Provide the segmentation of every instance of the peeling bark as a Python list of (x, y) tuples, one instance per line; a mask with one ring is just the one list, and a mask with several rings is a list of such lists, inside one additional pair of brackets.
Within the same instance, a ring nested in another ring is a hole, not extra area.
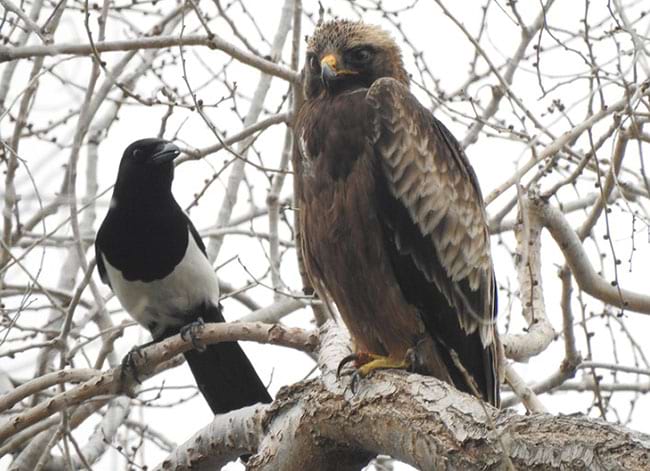
[[(580, 415), (556, 416), (547, 414), (519, 415), (511, 410), (499, 410), (434, 378), (398, 371), (379, 371), (361, 382), (355, 394), (350, 391), (348, 377), (335, 380), (335, 369), (340, 359), (347, 352), (348, 338), (329, 323), (322, 335), (320, 364), (322, 375), (318, 378), (283, 388), (270, 406), (248, 408), (243, 422), (232, 421), (228, 416), (218, 416), (212, 424), (199, 432), (167, 459), (158, 469), (174, 469), (181, 463), (177, 460), (191, 450), (196, 463), (218, 463), (220, 448), (203, 446), (200, 450), (206, 456), (196, 457), (197, 443), (223, 443), (227, 432), (231, 437), (234, 430), (213, 425), (228, 423), (237, 429), (236, 434), (246, 436), (245, 450), (253, 451), (256, 435), (257, 452), (248, 463), (249, 470), (359, 470), (376, 454), (386, 454), (421, 469), (454, 470), (492, 470), (507, 469), (508, 457), (516, 469), (539, 470), (650, 470), (650, 436), (612, 424)], [(236, 428), (246, 423), (250, 425), (245, 431)], [(211, 469), (197, 465), (194, 469)]]
[(509, 456), (516, 469), (547, 470), (551, 469), (590, 470), (645, 470), (650, 468), (650, 437), (606, 422), (579, 416), (555, 416), (544, 414), (521, 416), (510, 410), (497, 410), (432, 378), (383, 371), (362, 387), (350, 402), (325, 388), (319, 380), (286, 390), (276, 401), (270, 412), (268, 429), (271, 433), (262, 441), (259, 453), (251, 463), (252, 470), (342, 469), (337, 457), (358, 455), (359, 466), (346, 469), (360, 469), (363, 462), (376, 454), (387, 454), (421, 469), (468, 470), (502, 469), (506, 467), (504, 453)]

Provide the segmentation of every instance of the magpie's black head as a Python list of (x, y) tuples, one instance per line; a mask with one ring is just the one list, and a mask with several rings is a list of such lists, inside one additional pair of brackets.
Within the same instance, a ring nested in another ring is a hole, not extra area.
[(129, 145), (124, 152), (120, 164), (115, 190), (116, 195), (121, 194), (156, 195), (161, 193), (170, 193), (174, 170), (173, 160), (180, 154), (180, 149), (171, 142), (156, 138), (149, 138), (136, 141)]

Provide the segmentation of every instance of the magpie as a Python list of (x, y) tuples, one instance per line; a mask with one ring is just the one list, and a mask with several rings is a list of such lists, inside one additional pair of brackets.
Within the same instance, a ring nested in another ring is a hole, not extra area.
[[(122, 156), (109, 210), (98, 231), (95, 244), (97, 267), (102, 281), (109, 285), (125, 310), (140, 324), (149, 330), (155, 343), (176, 334), (199, 322), (224, 322), (219, 299), (219, 287), (217, 277), (207, 257), (205, 247), (195, 227), (176, 201), (171, 190), (174, 171), (173, 159), (181, 152), (173, 143), (161, 139), (149, 138), (135, 141), (127, 147)], [(259, 376), (237, 342), (225, 342), (206, 346), (201, 350), (188, 350), (184, 355), (200, 390), (213, 412), (219, 414), (260, 402), (269, 403), (271, 398)]]

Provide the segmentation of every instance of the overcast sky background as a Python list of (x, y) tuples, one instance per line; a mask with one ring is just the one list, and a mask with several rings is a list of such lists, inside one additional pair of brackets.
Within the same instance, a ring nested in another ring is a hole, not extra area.
[[(401, 14), (400, 20), (412, 43), (421, 51), (443, 90), (452, 91), (465, 80), (474, 50), (459, 30), (432, 1), (420, 1), (416, 7)], [(146, 382), (138, 399), (154, 399), (164, 384), (166, 390), (147, 407), (133, 410), (133, 417), (164, 433), (171, 440), (181, 443), (212, 419), (212, 413), (193, 387), (193, 380), (186, 366), (167, 371)], [(113, 184), (122, 150), (133, 140), (156, 135), (166, 107), (126, 106), (100, 148), (100, 192)], [(623, 263), (618, 276), (623, 287), (647, 294), (650, 250), (648, 227), (641, 223), (632, 234), (630, 213), (614, 208), (612, 231)], [(466, 151), (479, 177), (484, 196), (504, 181), (531, 152), (522, 144), (500, 139), (482, 137)], [(305, 379), (315, 366), (306, 355), (278, 347), (245, 343), (244, 347), (274, 396), (280, 387)], [(254, 276), (264, 276), (267, 265), (265, 245), (245, 237), (228, 236), (217, 261), (219, 277), (238, 287)], [(569, 82), (542, 99), (532, 59), (517, 72), (513, 88), (533, 112), (540, 115), (554, 100), (561, 99), (571, 113), (575, 104), (575, 123), (584, 118), (585, 86)], [(513, 53), (519, 41), (519, 31), (503, 0), (491, 7), (483, 46), (499, 65)], [(69, 154), (43, 144), (22, 150), (30, 160), (31, 169), (43, 195), (52, 197), (58, 188), (62, 167)], [(183, 163), (177, 170), (173, 190), (182, 207), (188, 206), (203, 180), (218, 170), (228, 155), (222, 152), (201, 161)], [(187, 147), (202, 147), (215, 143), (215, 139), (197, 113), (178, 109), (169, 120), (166, 137), (178, 136), (177, 142)], [(544, 271), (548, 315), (556, 330), (562, 330), (558, 296), (560, 284), (556, 273), (564, 258), (548, 235), (543, 235)], [(229, 58), (224, 53), (204, 48), (185, 48), (190, 84), (197, 88), (209, 81), (208, 67), (217, 72)], [(83, 100), (83, 91), (60, 87), (55, 80), (44, 80), (39, 95), (49, 98), (38, 102), (35, 114), (44, 118)], [(585, 73), (585, 65), (568, 51), (560, 50), (545, 57), (541, 65), (549, 83)], [(199, 230), (215, 224), (228, 172), (218, 180), (189, 214)], [(516, 364), (517, 371), (530, 382), (544, 378), (556, 369), (564, 354), (562, 341), (557, 341), (545, 352), (525, 365)], [(558, 0), (547, 18), (547, 23), (573, 31), (581, 27), (585, 2)], [(540, 397), (551, 413), (584, 413), (591, 403), (591, 394), (559, 393)], [(250, 1), (246, 2), (266, 38), (272, 39), (277, 27), (282, 1)], [(255, 144), (269, 167), (279, 163), (285, 127), (281, 124), (266, 131)], [(86, 42), (82, 11), (69, 11), (56, 35), (55, 42)], [(259, 71), (235, 62), (228, 67), (228, 75), (242, 94), (251, 96), (259, 78)], [(481, 2), (448, 2), (449, 8), (458, 13), (468, 31), (477, 32), (481, 22)], [(243, 127), (228, 101), (208, 112), (216, 125), (232, 134)], [(493, 247), (497, 276), (502, 283), (516, 283), (511, 257), (493, 238)], [(59, 65), (58, 74), (86, 84), (90, 59), (75, 58)], [(650, 433), (650, 400), (641, 396), (629, 426)], [(441, 107), (435, 114), (461, 139), (466, 133), (469, 121)], [(650, 327), (648, 316), (632, 313), (624, 315), (625, 326), (642, 342)], [(283, 258), (282, 278), (293, 290), (300, 287), (293, 249)], [(148, 334), (136, 325), (115, 344), (123, 355), (135, 344), (148, 341)], [(2, 368), (12, 372), (30, 368), (37, 352), (28, 352), (11, 360), (1, 358)], [(255, 171), (248, 172), (256, 204), (264, 204), (269, 182)], [(275, 78), (264, 108), (274, 112), (281, 102), (288, 85)], [(229, 93), (222, 84), (211, 84), (196, 92), (205, 103), (215, 102)], [(613, 349), (607, 333), (596, 335), (597, 359), (613, 363)], [(121, 22), (109, 20), (106, 40), (133, 38), (133, 33)], [(311, 327), (311, 313), (306, 308), (283, 319), (287, 325)], [(137, 86), (143, 96), (159, 96), (160, 83), (153, 77), (144, 77)], [(343, 17), (358, 18), (345, 1), (324, 1), (323, 5)], [(501, 302), (500, 311), (513, 310), (512, 332), (524, 327), (517, 302)], [(240, 304), (227, 299), (224, 303), (226, 317), (234, 321), (249, 312)], [(165, 79), (183, 89), (182, 68), (177, 64), (164, 68)], [(259, 286), (249, 292), (262, 306), (273, 303), (273, 291)], [(41, 279), (54, 286), (59, 274), (57, 261), (50, 258)], [(115, 469), (124, 462), (117, 452), (110, 452), (95, 469)], [(539, 2), (519, 2), (522, 15), (530, 23), (539, 10)], [(393, 32), (402, 45), (401, 35), (377, 13), (366, 13), (363, 20), (380, 24)], [(234, 216), (247, 212), (249, 193), (242, 184)], [(145, 451), (150, 467), (165, 457), (165, 453), (146, 443)], [(548, 115), (543, 119), (558, 135), (569, 128), (567, 122)], [(592, 2), (593, 20), (607, 18), (606, 2)], [(623, 421), (632, 394), (618, 394), (617, 405)], [(251, 33), (252, 40), (263, 53), (268, 50), (244, 18), (240, 26)], [(239, 44), (222, 22), (215, 21), (214, 33)], [(630, 350), (619, 345), (618, 363), (633, 364)], [(99, 199), (98, 224), (106, 212), (111, 192)], [(507, 193), (487, 209), (494, 215), (513, 193)], [(474, 98), (487, 99), (492, 89), (487, 86), (473, 91)], [(188, 14), (186, 34), (199, 30), (195, 18)], [(617, 49), (601, 44), (598, 53), (614, 58)], [(94, 429), (96, 417), (75, 432), (80, 436)], [(267, 232), (268, 220), (260, 217), (251, 228)], [(157, 8), (168, 12), (176, 3), (170, 0), (158, 1)], [(633, 2), (628, 16), (636, 18), (644, 2)], [(472, 114), (469, 103), (455, 103), (452, 109)], [(305, 0), (304, 11), (312, 13), (317, 10), (317, 1)], [(109, 64), (116, 62), (122, 53), (107, 53), (102, 56)], [(314, 24), (307, 18), (303, 23), (303, 34), (311, 34)], [(398, 8), (408, 2), (383, 1), (388, 9)], [(404, 54), (408, 70), (415, 73), (412, 55)], [(154, 20), (145, 16), (137, 18), (140, 29)], [(638, 31), (648, 36), (649, 21), (640, 23)], [(291, 41), (287, 39), (283, 60), (288, 64)], [(428, 107), (432, 101), (419, 90), (414, 91)], [(584, 247), (596, 258), (598, 250), (588, 241)], [(631, 265), (628, 261), (633, 236), (636, 250)], [(284, 185), (283, 196), (291, 195), (291, 178)], [(249, 103), (238, 98), (239, 111), (245, 112)], [(84, 163), (81, 159), (79, 188), (83, 188)], [(604, 146), (600, 158), (607, 158), (612, 146)], [(285, 226), (280, 234), (288, 241), (292, 235)], [(611, 258), (605, 264), (607, 277), (613, 269)], [(638, 166), (638, 159), (626, 158), (626, 165)], [(569, 217), (572, 222), (582, 221), (583, 213)], [(110, 309), (120, 308), (115, 298), (108, 303)], [(179, 398), (195, 395), (194, 399), (178, 404)], [(547, 35), (542, 37), (541, 44), (554, 43)], [(600, 309), (600, 303), (590, 301), (591, 309)], [(567, 199), (576, 198), (567, 191), (560, 194)], [(115, 314), (115, 324), (127, 315)], [(231, 464), (227, 469), (242, 469), (239, 464)], [(513, 247), (511, 234), (503, 239)], [(594, 192), (585, 185), (583, 194)], [(619, 99), (615, 89), (610, 100)], [(200, 2), (210, 12), (211, 4)], [(26, 76), (28, 66), (19, 71)], [(41, 255), (33, 253), (31, 262)], [(632, 149), (629, 156), (639, 155)]]

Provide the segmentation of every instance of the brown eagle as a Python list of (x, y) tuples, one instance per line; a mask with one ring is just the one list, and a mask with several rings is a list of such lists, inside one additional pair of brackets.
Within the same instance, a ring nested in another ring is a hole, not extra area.
[(377, 368), (408, 368), (443, 380), (494, 405), (499, 405), (499, 384), (497, 372), (496, 294), (484, 205), (477, 178), (460, 145), (444, 125), (411, 94), (399, 47), (388, 33), (373, 25), (337, 19), (320, 25), (308, 42), (304, 75), (306, 100), (296, 121), (296, 137), (299, 156), (298, 174), (305, 267), (318, 294), (333, 299), (354, 340), (358, 372), (362, 377)]

